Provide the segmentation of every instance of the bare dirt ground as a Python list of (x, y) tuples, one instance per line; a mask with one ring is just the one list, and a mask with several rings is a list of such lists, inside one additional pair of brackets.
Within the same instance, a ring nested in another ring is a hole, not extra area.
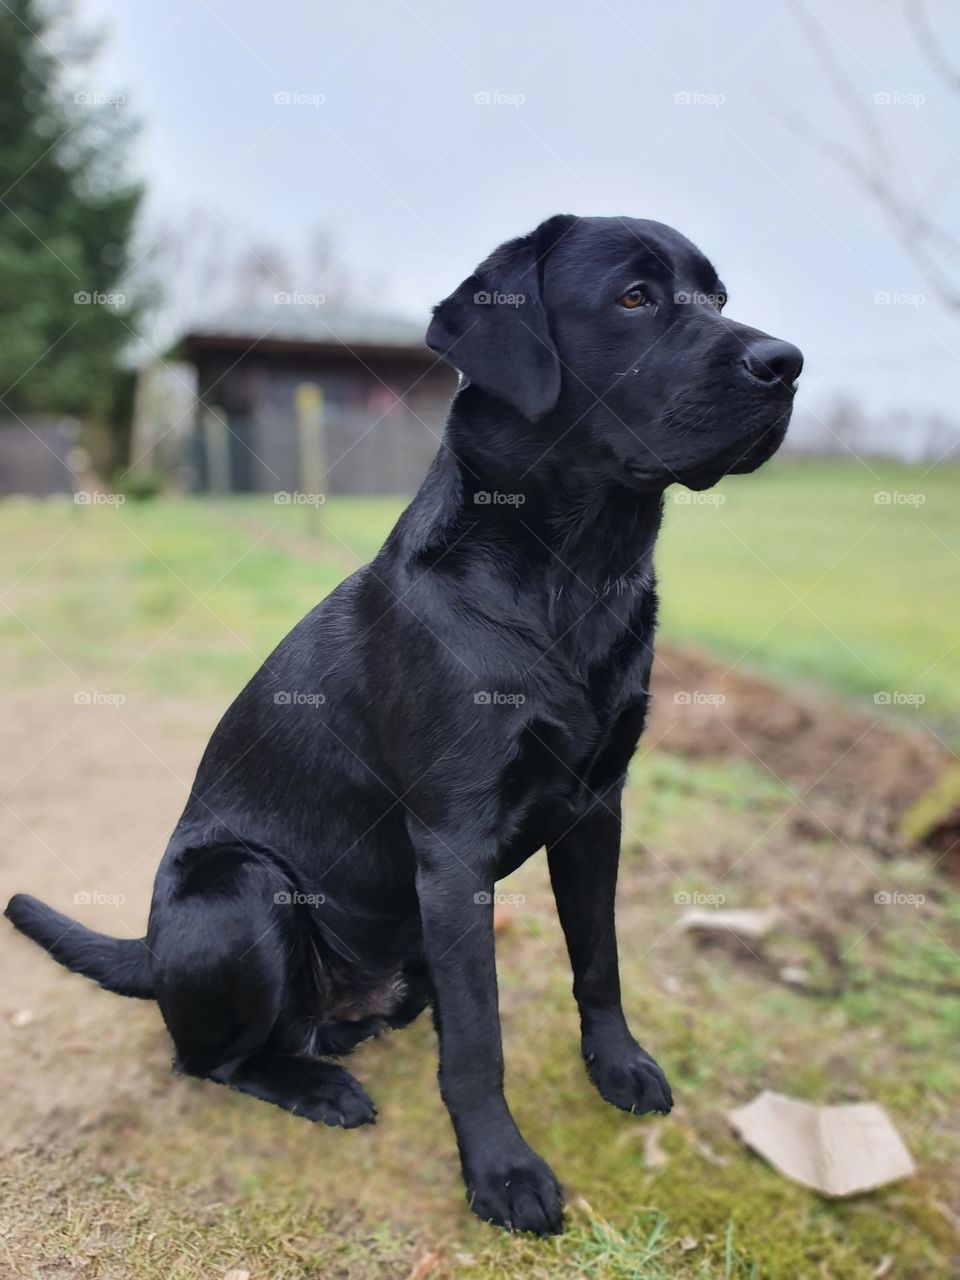
[[(93, 928), (118, 936), (143, 936), (153, 876), (166, 839), (181, 810), (202, 747), (219, 709), (132, 700), (119, 709), (110, 705), (76, 705), (72, 690), (6, 696), (0, 732), (2, 771), (0, 814), (0, 899), (4, 904), (15, 891), (28, 891)], [(6, 1127), (0, 1143), (18, 1140), (46, 1118), (70, 1109), (80, 1115), (111, 1100), (122, 1086), (108, 1057), (99, 1073), (73, 1059), (69, 1071), (63, 1068), (64, 1042), (44, 1034), (47, 1027), (75, 1023), (79, 1032), (76, 1048), (82, 1055), (103, 1032), (104, 995), (91, 985), (63, 981), (63, 975), (37, 947), (15, 936), (4, 921), (0, 1033), (0, 1072), (17, 1122)]]
[(788, 690), (755, 676), (724, 665), (694, 650), (669, 648), (658, 651), (654, 674), (650, 735), (664, 749), (692, 758), (731, 757), (753, 761), (806, 800), (797, 821), (815, 825), (820, 814), (826, 831), (843, 839), (868, 842), (879, 850), (895, 851), (897, 825), (903, 813), (936, 782), (953, 757), (933, 735), (902, 726), (885, 716), (816, 692)]

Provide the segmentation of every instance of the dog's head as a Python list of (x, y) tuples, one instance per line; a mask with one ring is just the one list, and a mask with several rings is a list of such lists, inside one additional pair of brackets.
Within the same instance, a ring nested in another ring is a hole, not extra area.
[(797, 348), (723, 315), (727, 294), (712, 265), (691, 242), (666, 225), (642, 219), (558, 217), (549, 219), (529, 235), (503, 244), (434, 311), (426, 343), (475, 385), (532, 421), (553, 421), (581, 447), (593, 451), (623, 484), (651, 491), (677, 481), (697, 490), (711, 486), (725, 474), (752, 471), (774, 454), (785, 436), (803, 356)]

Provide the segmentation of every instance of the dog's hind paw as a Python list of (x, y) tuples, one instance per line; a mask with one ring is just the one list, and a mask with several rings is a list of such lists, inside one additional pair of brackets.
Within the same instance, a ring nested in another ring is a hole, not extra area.
[(352, 1128), (376, 1122), (377, 1109), (362, 1087), (348, 1071), (331, 1066), (330, 1074), (304, 1090), (303, 1094), (292, 1103), (290, 1110), (295, 1114), (312, 1121), (335, 1127)]

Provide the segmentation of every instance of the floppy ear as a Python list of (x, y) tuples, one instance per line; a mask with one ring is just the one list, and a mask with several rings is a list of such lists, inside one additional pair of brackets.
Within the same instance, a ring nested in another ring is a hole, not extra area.
[(546, 222), (532, 234), (502, 244), (454, 292), (435, 307), (425, 343), (470, 381), (535, 422), (555, 407), (560, 388), (560, 364), (550, 331), (542, 299), (540, 262), (559, 233), (574, 220), (561, 215)]

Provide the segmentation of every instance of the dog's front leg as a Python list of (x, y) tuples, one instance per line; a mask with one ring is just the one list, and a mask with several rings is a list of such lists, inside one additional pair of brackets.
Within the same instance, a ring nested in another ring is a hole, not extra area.
[(655, 1111), (665, 1114), (672, 1108), (672, 1094), (661, 1069), (630, 1034), (622, 1009), (615, 924), (615, 899), (621, 832), (619, 789), (597, 799), (588, 813), (547, 850), (554, 895), (573, 970), (573, 987), (581, 1019), (582, 1050), (588, 1073), (602, 1096), (613, 1105), (639, 1114)]
[(426, 954), (434, 990), (435, 1016), (440, 1045), (439, 1077), (441, 1093), (453, 1121), (469, 1203), (479, 1217), (510, 1229), (545, 1234), (561, 1230), (563, 1198), (553, 1173), (522, 1138), (509, 1111), (503, 1092), (503, 1057), (497, 993), (493, 929), (494, 851), (467, 849), (455, 838), (435, 835), (420, 824), (410, 824), (417, 857), (417, 885)]

